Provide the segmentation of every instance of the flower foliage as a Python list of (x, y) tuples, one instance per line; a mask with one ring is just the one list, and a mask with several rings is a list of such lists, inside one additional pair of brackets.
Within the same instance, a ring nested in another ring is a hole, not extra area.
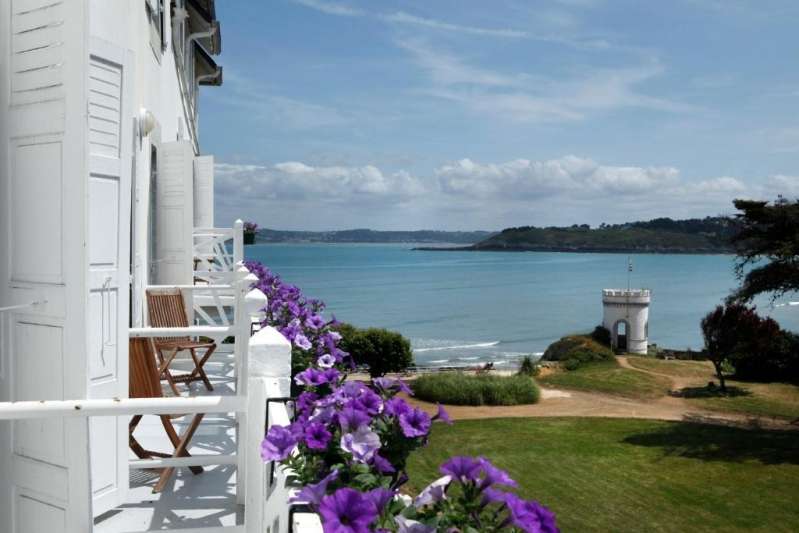
[(294, 500), (308, 505), (321, 516), (325, 533), (365, 532), (492, 531), (514, 530), (548, 533), (557, 531), (552, 513), (536, 502), (523, 500), (497, 486), (515, 487), (516, 483), (505, 473), (483, 458), (454, 457), (441, 466), (443, 477), (429, 486), (409, 505), (399, 496), (399, 489), (408, 479), (405, 469), (409, 453), (427, 443), (433, 421), (452, 423), (441, 405), (434, 417), (410, 405), (400, 394), (413, 395), (410, 387), (400, 379), (376, 378), (367, 383), (347, 381), (347, 370), (351, 368), (351, 357), (337, 346), (341, 338), (332, 328), (337, 322), (322, 319), (323, 303), (305, 298), (297, 287), (286, 284), (259, 263), (249, 262), (246, 267), (258, 277), (257, 287), (267, 295), (266, 323), (278, 329), (293, 345), (293, 356), (300, 355), (306, 365), (294, 375), (294, 384), (301, 391), (295, 401), (293, 421), (287, 426), (271, 426), (260, 448), (263, 461), (276, 461), (293, 473), (303, 487)]
[(257, 223), (253, 222), (244, 222), (243, 227), (243, 231), (249, 233), (254, 233), (257, 231), (258, 227)]

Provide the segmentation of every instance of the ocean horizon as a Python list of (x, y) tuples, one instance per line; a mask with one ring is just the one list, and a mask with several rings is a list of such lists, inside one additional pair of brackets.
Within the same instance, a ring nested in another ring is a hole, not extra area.
[[(307, 297), (321, 299), (327, 304), (326, 315), (360, 327), (383, 327), (400, 332), (411, 340), (416, 366), (473, 366), (492, 361), (497, 369), (514, 367), (524, 355), (540, 356), (550, 343), (565, 335), (591, 331), (602, 319), (601, 289), (628, 287), (628, 254), (532, 252), (442, 252), (413, 250), (414, 244), (269, 243), (246, 246), (245, 257), (260, 261), (287, 281), (300, 287)], [(736, 284), (733, 255), (642, 254), (629, 256), (634, 265), (629, 281), (631, 287), (652, 289), (649, 342), (664, 348), (700, 350), (703, 343), (699, 324), (702, 317), (722, 302)], [(773, 317), (784, 329), (799, 330), (799, 306), (771, 307), (767, 299), (756, 301), (759, 313)]]

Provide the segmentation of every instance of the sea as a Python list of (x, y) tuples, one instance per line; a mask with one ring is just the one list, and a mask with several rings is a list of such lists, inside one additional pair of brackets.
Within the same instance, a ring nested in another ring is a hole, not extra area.
[[(382, 327), (400, 332), (410, 340), (417, 366), (444, 366), (471, 367), (493, 361), (496, 368), (513, 368), (523, 356), (540, 356), (550, 343), (565, 335), (591, 331), (602, 319), (601, 289), (606, 288), (649, 288), (652, 292), (649, 323), (650, 343), (673, 349), (701, 349), (700, 319), (722, 301), (736, 285), (733, 255), (602, 254), (588, 253), (420, 251), (411, 244), (352, 244), (280, 243), (246, 246), (245, 258), (260, 261), (287, 281), (300, 287), (306, 296), (323, 300), (327, 305), (326, 314), (359, 327)], [(784, 328), (799, 332), (799, 307), (797, 294), (771, 304), (768, 298), (756, 301), (759, 313), (773, 317)]]

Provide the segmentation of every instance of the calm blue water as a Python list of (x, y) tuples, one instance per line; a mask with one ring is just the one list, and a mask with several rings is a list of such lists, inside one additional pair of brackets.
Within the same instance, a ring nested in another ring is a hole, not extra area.
[[(522, 355), (543, 352), (550, 343), (566, 334), (591, 330), (602, 318), (601, 289), (627, 287), (627, 255), (615, 254), (460, 252), (428, 252), (411, 250), (411, 245), (330, 244), (265, 244), (246, 247), (246, 257), (263, 262), (288, 282), (298, 285), (307, 296), (324, 300), (336, 318), (360, 326), (377, 326), (397, 330), (411, 339), (417, 364), (470, 365), (494, 359), (497, 365), (510, 365)], [(670, 348), (700, 348), (702, 343), (699, 325), (702, 316), (719, 304), (735, 284), (731, 256), (707, 255), (633, 255), (632, 287), (648, 287), (654, 292), (650, 313), (650, 342)], [(778, 320), (785, 329), (799, 330), (799, 307), (771, 307), (760, 301), (759, 310)]]

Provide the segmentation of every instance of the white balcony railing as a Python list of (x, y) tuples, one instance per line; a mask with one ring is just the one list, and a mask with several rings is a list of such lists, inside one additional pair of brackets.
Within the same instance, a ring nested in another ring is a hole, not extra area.
[(243, 248), (243, 224), (242, 220), (237, 220), (232, 228), (195, 228), (193, 232), (194, 277), (196, 283), (231, 283), (233, 274), (240, 268), (244, 259)]
[[(76, 417), (85, 419), (84, 430), (88, 433), (88, 418), (95, 416), (127, 416), (136, 414), (203, 413), (236, 413), (236, 453), (134, 460), (127, 462), (130, 469), (219, 465), (236, 465), (236, 501), (245, 505), (244, 525), (230, 528), (211, 528), (207, 531), (259, 533), (270, 530), (275, 533), (322, 531), (318, 518), (309, 512), (292, 514), (288, 500), (293, 491), (286, 472), (272, 464), (265, 464), (260, 457), (260, 444), (269, 425), (289, 423), (289, 412), (283, 400), (290, 395), (291, 345), (275, 328), (265, 327), (252, 334), (251, 308), (247, 307), (247, 294), (253, 277), (241, 269), (241, 222), (232, 230), (196, 231), (195, 245), (201, 237), (214, 253), (205, 257), (210, 272), (222, 273), (230, 283), (210, 283), (207, 278), (202, 284), (177, 287), (191, 299), (195, 325), (185, 328), (130, 328), (130, 337), (208, 336), (219, 340), (231, 336), (235, 338), (235, 394), (231, 396), (207, 396), (156, 398), (82, 399), (55, 401), (0, 402), (0, 420)], [(232, 253), (224, 244), (234, 239)], [(67, 524), (66, 533), (86, 533), (72, 529)], [(90, 499), (92, 494), (88, 490), (84, 497)]]

